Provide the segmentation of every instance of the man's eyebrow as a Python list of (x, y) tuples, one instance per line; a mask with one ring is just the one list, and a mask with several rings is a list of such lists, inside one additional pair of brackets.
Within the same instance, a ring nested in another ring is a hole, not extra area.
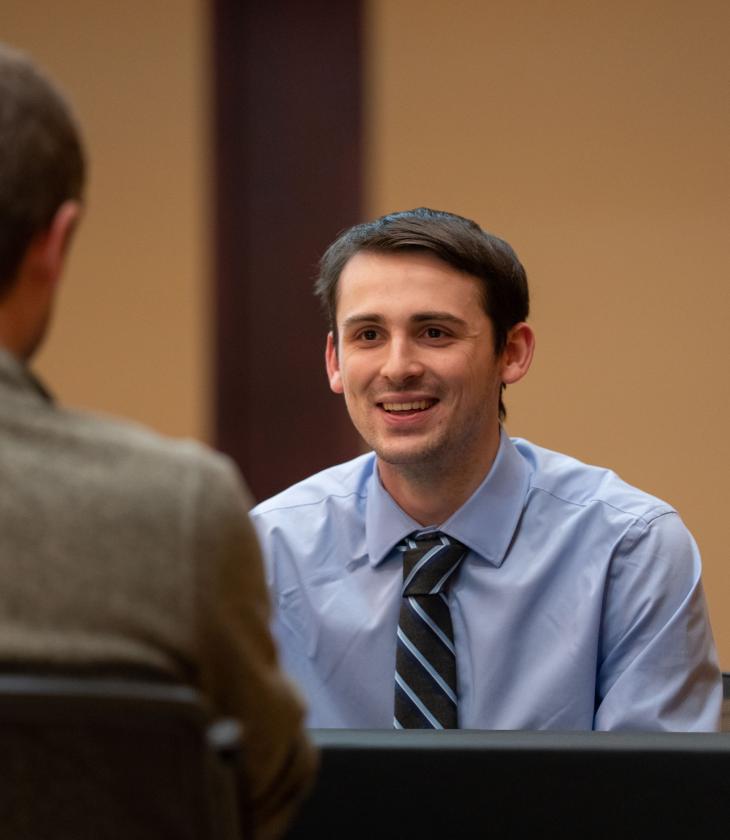
[(383, 317), (376, 313), (357, 313), (348, 317), (343, 321), (342, 326), (344, 330), (363, 323), (374, 323), (379, 324), (383, 322)]
[(426, 311), (428, 312), (417, 313), (412, 316), (410, 320), (417, 323), (431, 321), (447, 322), (459, 325), (466, 325), (466, 321), (449, 312), (441, 311)]

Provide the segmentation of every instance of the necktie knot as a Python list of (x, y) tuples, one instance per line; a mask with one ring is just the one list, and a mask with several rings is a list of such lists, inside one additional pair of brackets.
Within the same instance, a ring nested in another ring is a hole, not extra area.
[(447, 591), (453, 577), (467, 551), (464, 545), (440, 532), (431, 532), (424, 535), (413, 535), (405, 539), (402, 545), (403, 551), (403, 596), (435, 595)]

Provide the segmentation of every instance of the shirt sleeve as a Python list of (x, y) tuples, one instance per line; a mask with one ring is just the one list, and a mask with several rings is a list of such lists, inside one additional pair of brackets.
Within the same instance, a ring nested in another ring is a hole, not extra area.
[(251, 499), (231, 464), (221, 458), (213, 472), (200, 485), (198, 547), (199, 554), (200, 676), (202, 688), (220, 713), (238, 718), (243, 727), (243, 756), (246, 775), (247, 799), (252, 804), (256, 838), (274, 838), (282, 834), (314, 777), (318, 757), (303, 728), (304, 708), (299, 695), (280, 669), (276, 649), (269, 631), (270, 610), (258, 542), (247, 514)]
[(641, 521), (628, 530), (613, 557), (606, 586), (606, 598), (601, 630), (594, 730), (718, 731), (722, 699), (722, 685), (700, 577), (701, 563), (696, 544), (676, 513), (665, 512), (648, 522)]

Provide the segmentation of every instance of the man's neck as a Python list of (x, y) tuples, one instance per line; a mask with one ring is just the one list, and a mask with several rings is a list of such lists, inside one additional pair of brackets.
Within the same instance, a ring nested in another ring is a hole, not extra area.
[(378, 470), (383, 486), (403, 511), (420, 524), (425, 526), (442, 524), (468, 500), (489, 472), (499, 449), (499, 434), (496, 441), (484, 452), (484, 456), (469, 463), (460, 463), (455, 470), (453, 463), (447, 467), (434, 461), (425, 464), (393, 464), (378, 460)]
[(28, 360), (39, 343), (47, 318), (47, 314), (26, 290), (27, 284), (19, 280), (5, 295), (0, 303), (0, 346), (24, 363)]

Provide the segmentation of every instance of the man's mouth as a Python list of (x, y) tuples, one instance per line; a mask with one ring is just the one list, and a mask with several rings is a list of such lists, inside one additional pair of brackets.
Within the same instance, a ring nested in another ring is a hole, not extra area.
[(387, 412), (392, 413), (403, 413), (423, 411), (430, 408), (437, 403), (437, 399), (421, 399), (421, 400), (397, 402), (390, 401), (379, 403), (380, 407)]

